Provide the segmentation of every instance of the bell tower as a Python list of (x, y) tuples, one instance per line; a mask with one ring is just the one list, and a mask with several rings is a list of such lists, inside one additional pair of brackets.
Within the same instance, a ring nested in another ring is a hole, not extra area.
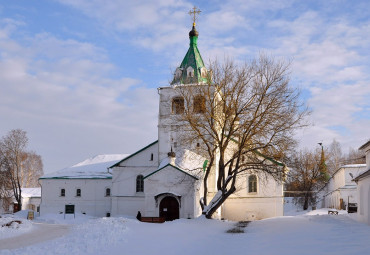
[(176, 89), (179, 86), (197, 86), (207, 83), (207, 70), (197, 46), (197, 42), (199, 34), (196, 28), (196, 22), (197, 16), (201, 11), (195, 7), (188, 13), (192, 16), (193, 25), (189, 35), (189, 48), (179, 67), (176, 68), (170, 86), (157, 88), (160, 96), (159, 109), (158, 131), (159, 147), (159, 162), (168, 157), (168, 152), (170, 152), (172, 148), (176, 155), (181, 155), (181, 152), (186, 149), (191, 149), (189, 144), (183, 145), (179, 144), (180, 136), (184, 134), (181, 131), (184, 127), (183, 123), (179, 123), (178, 116), (184, 112), (185, 107), (189, 107), (185, 103), (183, 98)]

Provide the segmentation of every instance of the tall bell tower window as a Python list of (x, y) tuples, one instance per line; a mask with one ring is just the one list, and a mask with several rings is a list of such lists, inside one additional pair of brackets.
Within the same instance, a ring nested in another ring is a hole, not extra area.
[(184, 111), (184, 98), (180, 97), (177, 97), (172, 100), (172, 113), (175, 114), (182, 114)]
[(205, 99), (204, 97), (199, 95), (200, 96), (195, 96), (194, 99), (193, 105), (194, 103), (193, 109), (194, 113), (204, 113), (205, 111)]

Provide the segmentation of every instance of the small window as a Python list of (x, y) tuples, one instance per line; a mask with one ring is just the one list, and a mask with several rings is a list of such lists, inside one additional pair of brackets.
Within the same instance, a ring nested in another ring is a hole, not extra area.
[(202, 67), (200, 70), (202, 78), (207, 78), (207, 71), (205, 67)]
[(198, 96), (194, 97), (194, 109), (193, 107), (194, 113), (204, 113), (205, 111), (205, 98), (202, 96)]
[(184, 111), (184, 99), (180, 97), (176, 97), (178, 98), (174, 98), (172, 102), (172, 113), (175, 114), (182, 114)]
[(187, 69), (187, 77), (193, 77), (194, 75), (194, 70), (190, 65)]
[(60, 191), (60, 195), (61, 197), (65, 197), (65, 189), (61, 189)]
[(200, 147), (200, 143), (199, 142), (195, 145), (198, 147)]
[(105, 196), (108, 197), (111, 195), (111, 189), (110, 188), (106, 188)]
[(180, 78), (182, 74), (182, 70), (178, 68), (177, 69), (175, 73), (175, 77), (177, 78)]
[(110, 212), (107, 212), (106, 215), (106, 217), (110, 217), (111, 213), (110, 215)]
[(143, 175), (138, 175), (136, 179), (136, 192), (143, 192), (144, 190), (144, 180)]
[(154, 157), (154, 155), (155, 154), (151, 153), (150, 161), (153, 161)]
[(248, 192), (251, 193), (256, 193), (257, 191), (257, 179), (256, 175), (250, 175), (248, 179)]
[(81, 195), (81, 189), (77, 189), (76, 192), (76, 197), (80, 197)]

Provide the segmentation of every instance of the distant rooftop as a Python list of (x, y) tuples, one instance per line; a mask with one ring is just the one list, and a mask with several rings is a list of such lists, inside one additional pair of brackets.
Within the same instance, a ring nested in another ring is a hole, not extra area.
[(344, 165), (340, 167), (342, 168), (353, 168), (366, 167), (366, 164), (347, 164), (349, 165)]
[(41, 197), (41, 188), (39, 187), (35, 188), (21, 188), (21, 196), (24, 197)]

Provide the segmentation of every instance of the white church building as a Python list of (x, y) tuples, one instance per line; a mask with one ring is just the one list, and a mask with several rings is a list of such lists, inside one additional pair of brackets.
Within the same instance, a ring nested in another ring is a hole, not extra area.
[[(175, 71), (173, 80), (169, 86), (158, 88), (159, 98), (158, 140), (127, 156), (121, 155), (102, 155), (78, 164), (72, 167), (41, 177), (42, 197), (40, 213), (65, 213), (66, 210), (93, 215), (99, 217), (125, 215), (136, 216), (139, 210), (142, 216), (149, 217), (163, 217), (167, 220), (182, 218), (193, 218), (198, 216), (202, 213), (199, 201), (203, 193), (202, 186), (202, 176), (188, 170), (202, 167), (204, 160), (201, 156), (197, 155), (193, 144), (184, 144), (177, 141), (182, 134), (177, 132), (179, 124), (176, 120), (176, 114), (180, 114), (184, 107), (184, 102), (176, 89), (177, 86), (202, 86), (206, 81), (207, 71), (197, 46), (198, 33), (194, 25), (189, 34), (190, 46), (181, 64)], [(252, 171), (238, 180), (237, 186), (238, 190), (230, 196), (213, 217), (235, 220), (254, 220), (283, 215), (283, 183), (275, 181), (272, 177), (265, 178)], [(216, 192), (216, 178), (211, 176), (209, 186), (209, 197), (213, 197)]]

